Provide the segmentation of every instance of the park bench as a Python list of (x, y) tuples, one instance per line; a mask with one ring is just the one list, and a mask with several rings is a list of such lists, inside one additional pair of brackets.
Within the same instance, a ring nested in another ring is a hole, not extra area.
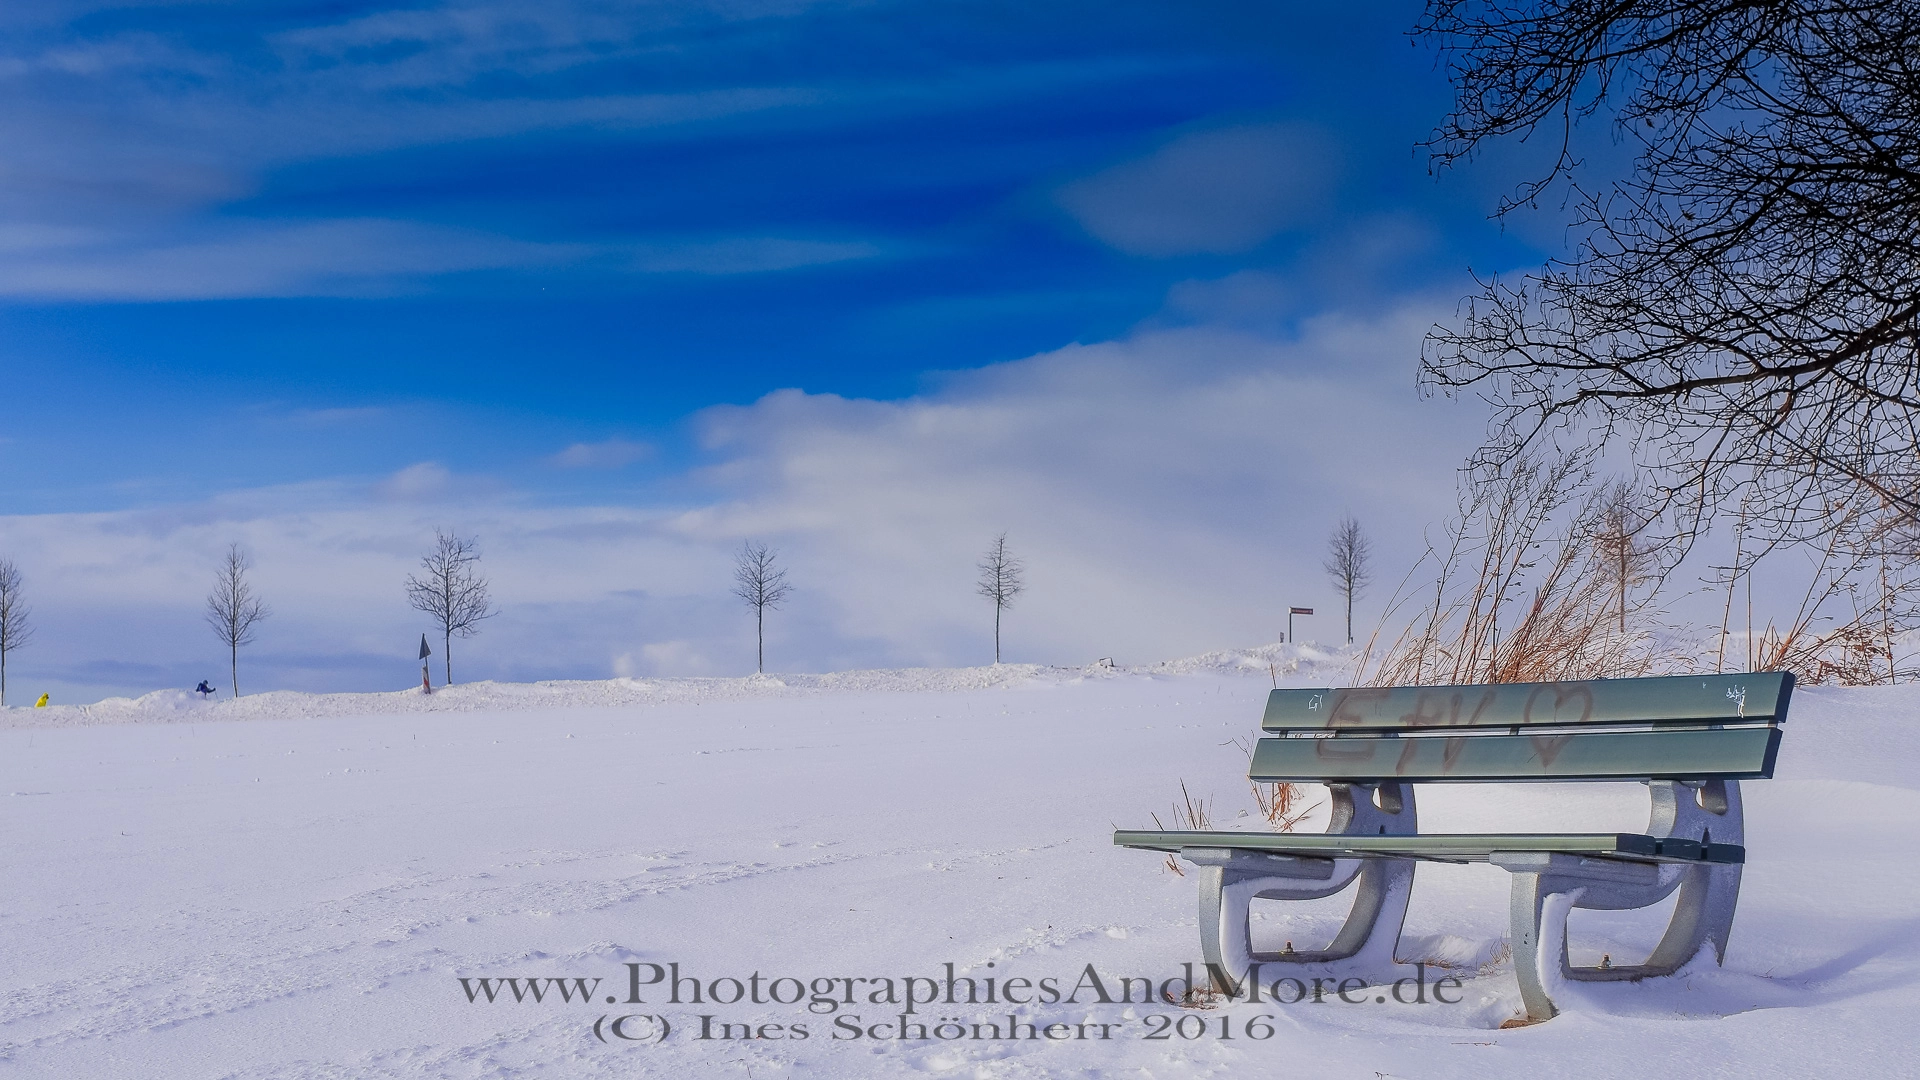
[[(1794, 679), (1784, 672), (1545, 683), (1393, 688), (1277, 689), (1270, 694), (1248, 775), (1255, 783), (1324, 782), (1331, 793), (1331, 820), (1325, 833), (1117, 830), (1117, 845), (1172, 853), (1199, 867), (1201, 951), (1217, 982), (1228, 990), (1258, 965), (1313, 965), (1362, 971), (1392, 967), (1417, 862), (1489, 862), (1512, 873), (1511, 947), (1528, 1022), (1553, 1017), (1548, 975), (1586, 981), (1639, 979), (1673, 973), (1710, 944), (1723, 962), (1745, 856), (1739, 780), (1771, 778)], [(1640, 781), (1651, 791), (1651, 822), (1641, 834), (1420, 834), (1413, 791), (1420, 783)], [(1567, 958), (1567, 909), (1634, 909), (1659, 903), (1679, 890), (1666, 933), (1644, 963), (1575, 967)], [(1252, 899), (1318, 899), (1352, 886), (1354, 906), (1328, 948), (1317, 951), (1254, 951), (1248, 926)]]

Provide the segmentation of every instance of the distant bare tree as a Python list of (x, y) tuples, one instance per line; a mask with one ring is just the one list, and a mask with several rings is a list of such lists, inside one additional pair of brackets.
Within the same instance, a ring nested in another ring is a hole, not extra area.
[(1335, 592), (1345, 600), (1348, 642), (1353, 642), (1353, 608), (1355, 600), (1371, 581), (1370, 560), (1370, 544), (1356, 519), (1346, 514), (1336, 526), (1330, 538), (1328, 556), (1323, 566), (1332, 581)]
[(237, 652), (239, 647), (254, 642), (254, 625), (270, 616), (271, 611), (253, 591), (245, 577), (252, 564), (238, 543), (230, 545), (216, 574), (216, 582), (207, 599), (204, 617), (221, 641), (229, 647), (233, 696), (240, 696), (237, 680)]
[(755, 611), (757, 640), (757, 671), (764, 672), (764, 613), (769, 608), (778, 608), (791, 591), (791, 586), (787, 583), (785, 571), (777, 566), (778, 552), (759, 542), (746, 541), (736, 558), (734, 593)]
[(994, 630), (995, 664), (1001, 663), (1001, 614), (1025, 588), (1023, 580), (1024, 565), (1008, 551), (1005, 532), (997, 536), (978, 565), (981, 574), (977, 587), (979, 594), (995, 603), (995, 626)]
[(447, 684), (451, 684), (451, 640), (452, 636), (471, 637), (478, 633), (478, 623), (499, 613), (491, 604), (487, 581), (475, 571), (479, 557), (477, 541), (437, 530), (435, 547), (422, 558), (423, 576), (408, 575), (406, 586), (410, 606), (432, 617), (442, 631), (444, 675)]
[(15, 564), (9, 560), (0, 559), (0, 707), (5, 705), (6, 659), (10, 652), (27, 644), (32, 639), (33, 629), (29, 621), (31, 610), (23, 601), (22, 578)]

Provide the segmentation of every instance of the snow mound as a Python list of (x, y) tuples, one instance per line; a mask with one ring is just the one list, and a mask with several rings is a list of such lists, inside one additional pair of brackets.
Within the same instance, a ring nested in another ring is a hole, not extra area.
[(1357, 657), (1351, 646), (1331, 648), (1309, 644), (1271, 644), (1250, 648), (1215, 651), (1188, 658), (1164, 662), (1145, 669), (1156, 673), (1186, 675), (1199, 674), (1232, 674), (1270, 676), (1298, 685), (1341, 686), (1351, 681)]

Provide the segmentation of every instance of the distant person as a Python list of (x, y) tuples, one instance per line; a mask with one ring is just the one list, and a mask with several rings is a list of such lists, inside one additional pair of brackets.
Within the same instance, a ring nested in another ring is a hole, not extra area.
[(50, 697), (49, 693), (42, 693), (39, 697), (35, 704), (35, 708), (42, 707), (46, 707), (49, 703)]
[(211, 687), (207, 680), (202, 680), (195, 689), (195, 692), (201, 694), (204, 701), (216, 692), (215, 688)]

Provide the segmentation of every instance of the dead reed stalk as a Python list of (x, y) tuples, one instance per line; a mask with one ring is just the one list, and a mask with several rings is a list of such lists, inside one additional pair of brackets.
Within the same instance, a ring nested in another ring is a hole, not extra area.
[[(1866, 685), (1920, 676), (1920, 669), (1902, 665), (1895, 642), (1920, 624), (1920, 578), (1911, 553), (1913, 523), (1902, 516), (1884, 513), (1884, 501), (1870, 496), (1827, 505), (1827, 533), (1798, 606), (1784, 627), (1771, 621), (1749, 645), (1754, 670), (1791, 670), (1800, 682)], [(1751, 581), (1751, 562), (1739, 571)]]
[(1435, 567), (1427, 602), (1385, 650), (1373, 672), (1358, 672), (1364, 685), (1412, 685), (1548, 681), (1644, 675), (1679, 666), (1690, 657), (1662, 644), (1663, 613), (1656, 599), (1669, 567), (1661, 560), (1665, 548), (1651, 539), (1651, 515), (1643, 511), (1632, 487), (1619, 483), (1594, 488), (1591, 464), (1575, 454), (1549, 461), (1520, 458), (1498, 473), (1478, 478), (1464, 487), (1459, 515), (1447, 525), (1445, 549), (1432, 544), (1422, 563)]

